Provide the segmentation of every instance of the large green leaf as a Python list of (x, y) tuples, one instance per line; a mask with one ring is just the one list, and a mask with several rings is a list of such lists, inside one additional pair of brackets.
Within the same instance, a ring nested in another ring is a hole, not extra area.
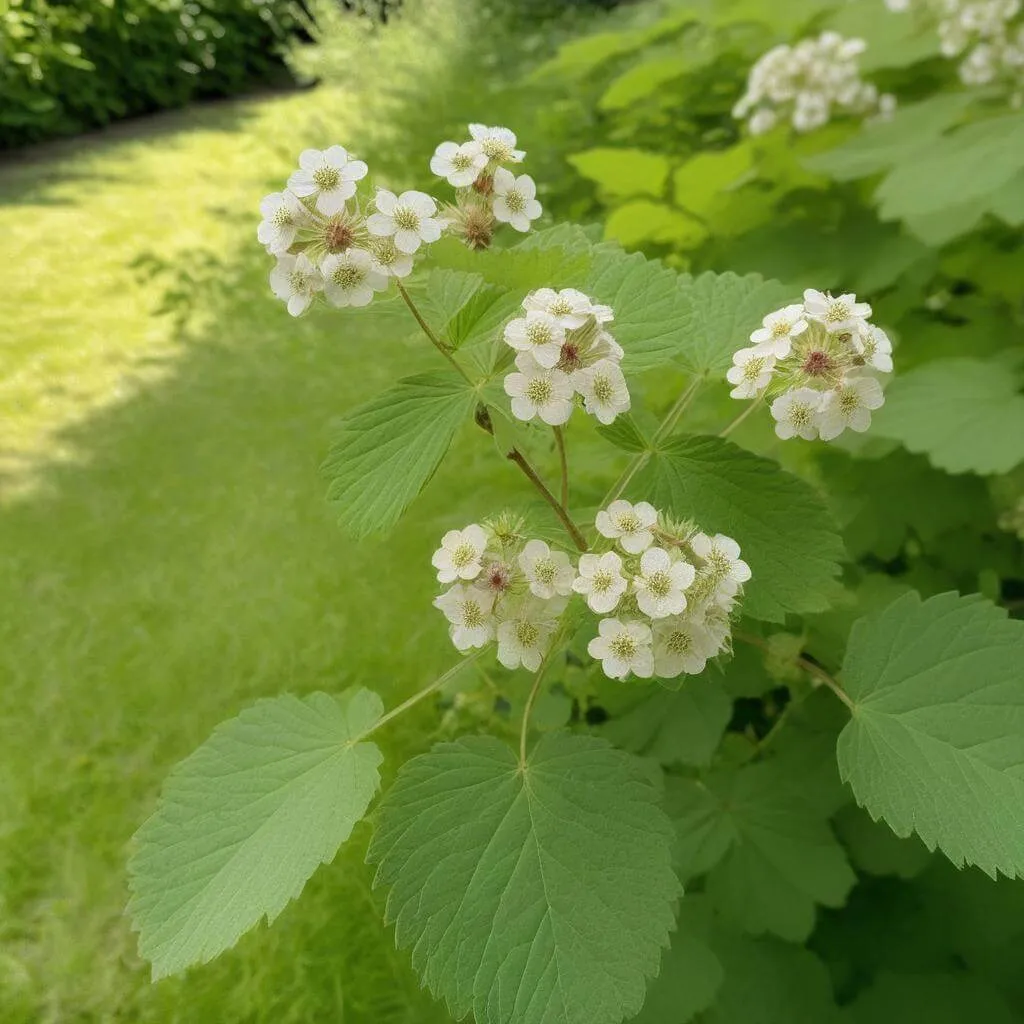
[(828, 607), (845, 549), (822, 498), (807, 482), (783, 470), (778, 464), (716, 437), (682, 435), (671, 440), (654, 453), (631, 491), (680, 518), (694, 518), (706, 531), (724, 533), (736, 538), (753, 575), (746, 587), (743, 609), (748, 617), (781, 622), (787, 614), (820, 611)]
[(568, 156), (568, 162), (584, 177), (595, 182), (603, 191), (613, 196), (630, 196), (644, 194), (659, 196), (663, 193), (670, 169), (669, 162), (664, 155), (633, 148), (595, 148)]
[(426, 484), (445, 455), (459, 426), (471, 416), (478, 398), (475, 390), (454, 373), (437, 373), (407, 378), (340, 421), (339, 433), (321, 470), (329, 481), (328, 498), (335, 507), (341, 524), (356, 537), (390, 529)]
[(930, 1024), (964, 1024), (971, 1021), (987, 1024), (1017, 1024), (1020, 1018), (1013, 1013), (1000, 994), (982, 980), (963, 971), (947, 973), (900, 975), (886, 972), (879, 975), (868, 989), (862, 992), (849, 1009), (849, 1024), (908, 1024), (913, 1021), (926, 1021)]
[(390, 886), (386, 915), (395, 924), (397, 945), (412, 947), (412, 962), (433, 994), (444, 997), (457, 1020), (472, 1012), (478, 1024), (615, 1024), (641, 1010), (647, 979), (656, 973), (673, 924), (673, 905), (681, 891), (670, 865), (671, 826), (658, 804), (659, 794), (646, 763), (597, 739), (559, 733), (543, 737), (522, 766), (513, 751), (494, 737), (471, 737), (439, 746), (405, 764), (384, 802), (368, 857), (379, 864), (376, 882)]
[(607, 111), (622, 110), (662, 89), (665, 84), (688, 73), (690, 69), (675, 53), (667, 56), (655, 56), (629, 68), (612, 80), (607, 89), (598, 101), (598, 108)]
[(154, 979), (179, 972), (191, 965), (206, 962), (228, 948), (264, 917), (271, 922), (301, 890), (320, 862), (329, 862), (366, 810), (379, 785), (380, 752), (373, 743), (357, 739), (377, 722), (383, 710), (379, 696), (359, 688), (336, 698), (323, 693), (263, 700), (216, 728), (210, 738), (168, 776), (153, 816), (139, 829), (129, 867), (132, 898), (129, 909), (139, 936), (139, 952), (151, 962)]
[(983, 361), (964, 358), (932, 361), (896, 378), (886, 393), (886, 403), (875, 415), (873, 429), (877, 434), (899, 440), (909, 451), (926, 454), (934, 466), (952, 473), (971, 472), (990, 474), (1007, 472), (1024, 459), (1024, 395), (1020, 394), (1016, 375), (1000, 361)]
[(931, 850), (938, 846), (955, 864), (974, 863), (991, 875), (1024, 876), (1024, 623), (1008, 619), (1005, 611), (982, 599), (949, 593), (923, 601), (913, 592), (901, 597), (881, 612), (858, 621), (852, 630), (843, 669), (843, 684), (852, 702), (852, 717), (838, 740), (838, 767), (859, 801), (874, 818), (883, 818), (899, 836), (916, 832)]

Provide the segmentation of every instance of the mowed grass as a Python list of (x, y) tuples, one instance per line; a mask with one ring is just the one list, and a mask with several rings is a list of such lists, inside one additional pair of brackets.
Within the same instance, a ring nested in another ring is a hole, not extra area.
[[(305, 93), (205, 108), (55, 148), (0, 171), (0, 249), (5, 267), (0, 364), (0, 443), (4, 490), (0, 519), (0, 1015), (5, 1024), (48, 1022), (429, 1022), (449, 1019), (424, 993), (381, 921), (382, 902), (364, 862), (365, 828), (269, 930), (262, 926), (213, 964), (152, 986), (124, 914), (129, 837), (153, 807), (164, 775), (222, 720), (261, 696), (363, 685), (379, 690), (389, 706), (419, 688), (453, 662), (442, 621), (428, 606), (435, 589), (428, 559), (441, 531), (481, 517), (520, 489), (512, 467), (498, 461), (483, 434), (466, 429), (452, 457), (402, 524), (387, 539), (355, 542), (334, 523), (318, 473), (335, 418), (402, 375), (436, 365), (427, 345), (356, 331), (345, 317), (322, 310), (293, 322), (265, 285), (270, 263), (254, 237), (259, 197), (282, 184), (301, 148), (340, 141), (370, 159), (383, 134), (373, 106), (350, 81)], [(424, 706), (382, 737), (388, 773), (437, 734), (437, 715)], [(382, 156), (396, 186), (420, 182), (431, 146), (411, 142)], [(424, 137), (444, 138), (452, 126), (441, 122)], [(429, 92), (431, 67), (424, 66), (420, 100)]]

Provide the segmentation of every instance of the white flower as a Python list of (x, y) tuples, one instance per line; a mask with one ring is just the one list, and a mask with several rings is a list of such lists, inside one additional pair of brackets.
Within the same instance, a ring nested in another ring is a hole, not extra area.
[(641, 622), (612, 618), (600, 620), (599, 635), (588, 643), (588, 652), (592, 657), (601, 661), (604, 673), (610, 678), (624, 680), (631, 672), (641, 678), (650, 678), (655, 670), (652, 649), (652, 633), (650, 627)]
[(640, 572), (633, 580), (633, 587), (640, 610), (652, 619), (681, 614), (687, 606), (685, 591), (695, 579), (695, 568), (683, 559), (674, 561), (668, 551), (653, 546), (644, 551), (640, 563)]
[(783, 359), (790, 354), (793, 339), (805, 331), (808, 326), (802, 304), (793, 304), (766, 315), (762, 322), (763, 326), (751, 333), (750, 339), (759, 351)]
[(602, 614), (612, 611), (618, 604), (627, 587), (627, 582), (621, 573), (622, 561), (619, 555), (614, 552), (607, 552), (601, 555), (585, 554), (580, 557), (577, 576), (573, 583), (573, 590), (585, 596), (588, 606), (595, 612)]
[(793, 127), (799, 132), (806, 132), (811, 131), (827, 123), (830, 115), (828, 98), (823, 94), (815, 92), (799, 92), (796, 98), (792, 119)]
[(343, 147), (335, 145), (324, 151), (310, 149), (302, 152), (299, 159), (300, 168), (288, 178), (288, 186), (300, 199), (316, 195), (316, 209), (321, 213), (328, 216), (338, 213), (344, 208), (345, 202), (356, 193), (356, 182), (366, 176), (368, 169), (365, 161), (351, 160)]
[(472, 524), (461, 530), (452, 530), (447, 532), (442, 539), (441, 545), (432, 556), (432, 565), (438, 570), (437, 578), (440, 583), (450, 583), (457, 579), (474, 580), (482, 570), (482, 560), (488, 541), (488, 534), (479, 524)]
[(573, 389), (569, 376), (560, 370), (542, 367), (529, 353), (521, 353), (516, 359), (517, 372), (509, 374), (504, 378), (504, 391), (510, 396), (512, 412), (520, 420), (529, 421), (538, 415), (544, 423), (557, 426), (565, 423), (570, 417), (573, 407)]
[(718, 645), (713, 637), (701, 623), (688, 616), (682, 615), (661, 619), (653, 625), (654, 674), (659, 678), (672, 679), (683, 673), (695, 675), (703, 671), (709, 658), (717, 654)]
[(407, 191), (398, 196), (384, 189), (378, 189), (374, 201), (377, 212), (367, 219), (367, 229), (372, 235), (393, 237), (396, 248), (401, 252), (408, 254), (415, 253), (423, 241), (429, 243), (439, 240), (442, 232), (442, 225), (435, 217), (437, 210), (436, 201), (427, 194), (417, 191)]
[(274, 255), (286, 252), (294, 241), (298, 228), (310, 221), (308, 212), (299, 199), (290, 191), (271, 193), (261, 201), (260, 210), (263, 218), (258, 227), (257, 234), (259, 242), (265, 245), (268, 252)]
[(469, 124), (469, 130), (473, 140), (480, 145), (482, 151), (490, 161), (497, 163), (514, 162), (521, 162), (525, 156), (525, 152), (515, 149), (517, 140), (515, 134), (509, 129), (502, 127), (492, 127), (477, 123)]
[(509, 224), (518, 231), (525, 232), (530, 230), (531, 222), (539, 217), (543, 211), (541, 205), (536, 199), (536, 186), (532, 178), (527, 175), (516, 176), (504, 168), (499, 168), (495, 171), (493, 185), (493, 213), (497, 220)]
[(532, 672), (538, 671), (557, 627), (558, 610), (556, 605), (527, 598), (520, 603), (512, 616), (499, 624), (497, 630), (498, 649), (497, 656), (502, 665), (510, 670), (521, 666)]
[(559, 596), (566, 596), (572, 593), (575, 574), (568, 555), (559, 551), (552, 551), (548, 544), (540, 540), (529, 540), (517, 560), (529, 584), (530, 590), (535, 596), (544, 599), (549, 599)]
[[(537, 310), (545, 313), (552, 317), (566, 330), (575, 330), (584, 326), (592, 314), (594, 308), (589, 297), (575, 289), (568, 288), (557, 291), (551, 288), (542, 288), (528, 294), (522, 302), (524, 310)], [(603, 310), (610, 307), (598, 307)]]
[(770, 408), (772, 416), (776, 420), (775, 433), (782, 439), (787, 439), (797, 436), (807, 440), (812, 440), (818, 436), (818, 419), (823, 397), (822, 392), (809, 388), (797, 388), (786, 393), (774, 400)]
[(747, 563), (740, 558), (740, 547), (734, 539), (722, 534), (711, 537), (703, 533), (697, 533), (690, 540), (690, 545), (694, 552), (707, 563), (705, 568), (712, 575), (720, 592), (727, 596), (735, 595), (741, 585), (751, 578), (751, 571)]
[(430, 163), (432, 173), (447, 180), (449, 184), (457, 188), (467, 187), (472, 185), (488, 162), (488, 158), (479, 142), (468, 142), (461, 145), (447, 140), (437, 147)]
[(761, 107), (751, 116), (748, 123), (748, 127), (752, 135), (760, 135), (765, 134), (771, 130), (777, 124), (778, 117), (774, 110), (768, 107)]
[(853, 336), (853, 343), (856, 350), (863, 358), (866, 365), (883, 372), (892, 372), (893, 366), (891, 341), (883, 330), (870, 324), (863, 324)]
[(820, 416), (819, 433), (823, 440), (831, 440), (838, 436), (848, 427), (857, 432), (865, 432), (870, 424), (870, 411), (878, 408), (885, 402), (880, 383), (873, 377), (848, 377), (837, 389), (827, 393), (823, 402)]
[(373, 266), (376, 271), (387, 276), (398, 278), (405, 278), (412, 272), (414, 265), (414, 256), (399, 251), (391, 237), (374, 237), (369, 242), (370, 247), (369, 251), (373, 261)]
[(328, 301), (337, 307), (354, 306), (365, 306), (371, 302), (375, 291), (384, 291), (388, 286), (388, 277), (375, 267), (373, 257), (365, 250), (353, 248), (342, 253), (328, 255), (324, 260), (321, 267), (325, 282), (324, 288)]
[(509, 322), (504, 329), (504, 339), (513, 349), (531, 354), (539, 365), (546, 368), (553, 368), (559, 362), (562, 344), (565, 339), (565, 329), (556, 318), (546, 312), (531, 309), (527, 311), (525, 318), (518, 318)]
[(623, 549), (630, 554), (639, 554), (651, 545), (654, 538), (651, 528), (657, 522), (657, 512), (653, 506), (646, 502), (640, 502), (634, 505), (627, 501), (620, 499), (611, 503), (608, 508), (597, 513), (595, 523), (598, 532), (604, 537), (618, 541)]
[(736, 385), (730, 392), (731, 397), (739, 399), (755, 398), (771, 381), (775, 363), (775, 357), (765, 353), (754, 347), (739, 349), (733, 356), (734, 366), (727, 371), (726, 377), (729, 382)]
[(631, 400), (625, 378), (617, 363), (609, 359), (603, 359), (589, 366), (575, 372), (572, 377), (573, 386), (584, 398), (584, 407), (587, 413), (594, 415), (602, 424), (609, 424), (621, 413), (630, 409)]
[(858, 303), (855, 294), (844, 294), (837, 297), (812, 289), (804, 291), (804, 307), (808, 317), (822, 324), (829, 333), (853, 332), (859, 329), (859, 325), (871, 315), (872, 309), (868, 303)]
[(288, 312), (294, 317), (301, 315), (309, 306), (315, 294), (325, 286), (319, 270), (315, 267), (303, 252), (296, 256), (285, 254), (279, 255), (277, 263), (270, 275), (270, 284), (275, 296), (287, 303)]
[(492, 611), (495, 598), (495, 593), (459, 583), (434, 600), (433, 604), (444, 613), (450, 624), (450, 636), (456, 648), (461, 651), (482, 647), (495, 637), (495, 623)]

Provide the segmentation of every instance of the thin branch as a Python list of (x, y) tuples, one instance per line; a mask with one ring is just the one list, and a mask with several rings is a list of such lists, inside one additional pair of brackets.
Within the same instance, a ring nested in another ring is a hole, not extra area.
[(513, 449), (506, 457), (517, 465), (555, 512), (578, 549), (582, 552), (588, 551), (588, 545), (582, 533), (573, 521), (564, 507), (550, 491), (533, 468), (518, 449)]
[(569, 483), (567, 453), (563, 429), (559, 426), (552, 427), (559, 456), (561, 475), (561, 493), (560, 498), (562, 507), (568, 511)]
[(746, 409), (735, 418), (719, 433), (719, 437), (723, 438), (727, 437), (730, 433), (738, 427), (760, 406), (763, 396), (763, 394), (754, 401), (749, 403)]
[[(794, 662), (819, 682), (829, 688), (851, 712), (855, 712), (855, 705), (842, 688), (836, 679), (815, 662), (803, 656), (797, 656)], [(755, 635), (737, 632), (733, 634), (734, 639), (760, 648), (766, 651), (770, 651), (770, 645), (762, 638)]]
[(441, 688), (467, 666), (478, 658), (486, 648), (482, 648), (469, 654), (442, 675), (390, 711), (385, 714), (365, 731), (347, 741), (346, 747), (352, 747), (379, 729), (392, 720), (410, 709), (427, 697)]
[(396, 278), (396, 283), (399, 293), (423, 332), (442, 355), (467, 382), (474, 383), (466, 372), (453, 357), (450, 347), (439, 338), (430, 327), (425, 320), (400, 279)]
[(525, 705), (522, 719), (520, 737), (520, 767), (525, 766), (526, 762), (528, 725), (532, 710), (539, 692), (540, 686), (551, 659), (551, 653), (556, 649), (560, 637), (556, 637), (552, 642), (549, 652), (539, 667)]

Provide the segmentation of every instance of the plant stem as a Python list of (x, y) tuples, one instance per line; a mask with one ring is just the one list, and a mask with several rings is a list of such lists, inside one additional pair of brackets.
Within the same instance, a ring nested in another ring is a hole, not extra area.
[(578, 549), (582, 552), (588, 551), (588, 545), (582, 533), (573, 521), (565, 508), (550, 491), (523, 455), (516, 448), (507, 454), (507, 458), (515, 463), (522, 471), (555, 512)]
[(561, 475), (561, 493), (560, 498), (563, 509), (568, 510), (568, 500), (569, 496), (568, 479), (568, 469), (567, 454), (563, 429), (558, 426), (553, 426), (553, 431), (559, 456)]
[(550, 661), (551, 652), (555, 650), (561, 638), (558, 636), (553, 640), (549, 653), (541, 664), (536, 675), (525, 705), (521, 724), (520, 743), (520, 767), (526, 766), (526, 759), (527, 736), (529, 720), (544, 676)]
[(734, 419), (720, 432), (719, 437), (723, 438), (727, 437), (730, 433), (744, 422), (760, 405), (763, 397), (762, 395), (752, 402), (748, 404), (747, 408)]
[(352, 747), (376, 731), (395, 718), (399, 716), (442, 687), (463, 669), (478, 658), (486, 648), (482, 648), (467, 655), (459, 662), (435, 680), (384, 715), (363, 732), (347, 741), (346, 747)]
[(433, 331), (425, 320), (400, 279), (396, 278), (396, 283), (399, 293), (423, 332), (442, 355), (467, 382), (474, 383), (466, 372), (453, 357), (450, 347), (441, 340)]
[(637, 473), (646, 465), (658, 443), (663, 440), (673, 430), (704, 382), (703, 376), (699, 376), (686, 388), (664, 418), (652, 438), (650, 448), (636, 455), (603, 500), (602, 507), (606, 507), (621, 496)]
[[(828, 687), (852, 713), (855, 709), (855, 705), (836, 680), (817, 663), (803, 656), (796, 656), (795, 663), (820, 683)], [(770, 645), (763, 639), (752, 634), (738, 633), (733, 634), (734, 638), (740, 641), (760, 648), (766, 651), (770, 651)]]

